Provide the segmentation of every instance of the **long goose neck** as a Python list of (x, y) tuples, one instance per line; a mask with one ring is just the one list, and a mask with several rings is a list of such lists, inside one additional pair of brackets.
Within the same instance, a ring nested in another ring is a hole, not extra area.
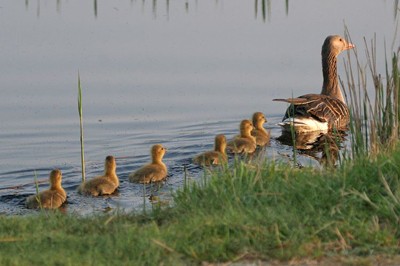
[(330, 96), (338, 99), (344, 102), (344, 98), (341, 91), (338, 80), (337, 67), (337, 57), (334, 53), (330, 52), (331, 53), (323, 54), (322, 57), (323, 83), (322, 91), (321, 94)]

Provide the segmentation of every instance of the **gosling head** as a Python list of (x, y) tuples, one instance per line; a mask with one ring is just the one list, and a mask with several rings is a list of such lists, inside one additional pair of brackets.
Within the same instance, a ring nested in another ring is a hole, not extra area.
[(351, 43), (350, 43), (342, 37), (338, 35), (331, 35), (326, 38), (323, 44), (321, 53), (323, 57), (327, 57), (329, 54), (333, 54), (335, 56), (339, 55), (342, 51), (348, 50), (353, 48), (356, 46)]
[(253, 129), (254, 128), (253, 125), (250, 120), (243, 120), (240, 124), (240, 131), (242, 136), (252, 135), (251, 134), (251, 132)]
[(51, 187), (59, 187), (61, 186), (62, 178), (62, 173), (59, 169), (55, 169), (50, 172), (49, 179)]
[(222, 134), (220, 134), (215, 137), (215, 145), (214, 143), (215, 151), (217, 151), (224, 152), (226, 148), (227, 144), (226, 141), (226, 137)]
[(260, 112), (255, 112), (253, 115), (252, 119), (253, 123), (253, 125), (257, 128), (261, 128), (266, 121), (267, 123), (267, 120), (264, 114)]
[(151, 149), (151, 154), (154, 162), (155, 161), (161, 161), (166, 152), (166, 148), (165, 148), (160, 144), (155, 144), (157, 145), (153, 145)]
[(116, 168), (116, 162), (114, 157), (110, 155), (106, 157), (105, 162), (105, 167), (104, 165), (105, 171), (106, 173), (113, 172), (115, 172)]

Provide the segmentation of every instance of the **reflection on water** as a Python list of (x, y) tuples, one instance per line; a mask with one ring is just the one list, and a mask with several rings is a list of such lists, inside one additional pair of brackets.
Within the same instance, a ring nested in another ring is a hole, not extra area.
[[(260, 12), (263, 21), (271, 21), (272, 0), (254, 0), (254, 4), (255, 8), (254, 10), (256, 19), (258, 17)], [(142, 11), (144, 12), (144, 8), (146, 3), (151, 1), (151, 8), (154, 18), (158, 18), (157, 17), (158, 0), (141, 0)], [(196, 8), (198, 5), (198, 0), (194, 0), (194, 4), (193, 1), (185, 0), (184, 5), (186, 13), (189, 13), (190, 8), (193, 4)], [(165, 2), (166, 12), (167, 18), (169, 18), (170, 10), (170, 0), (160, 0), (164, 4)], [(94, 18), (98, 16), (98, 0), (93, 0), (93, 10)], [(41, 5), (41, 0), (36, 0), (36, 11), (37, 17), (40, 17)], [(56, 9), (57, 13), (61, 13), (62, 0), (56, 0)], [(289, 13), (289, 0), (285, 0), (285, 12), (287, 16)], [(27, 9), (29, 5), (31, 0), (25, 0), (25, 5)], [(224, 1), (215, 0), (216, 5)], [(131, 4), (139, 0), (130, 0)]]
[[(265, 23), (267, 17), (269, 22), (271, 21), (271, 4), (272, 6), (271, 0), (255, 0), (255, 15), (256, 19), (258, 17), (259, 9), (261, 9), (262, 19)], [(285, 8), (286, 16), (288, 16), (289, 12), (289, 0), (285, 0)]]
[(94, 6), (93, 4), (94, 10), (94, 15), (97, 19), (98, 10), (97, 12), (98, 9), (97, 8), (98, 4), (97, 6), (97, 0), (94, 0)]
[(294, 152), (298, 151), (300, 155), (301, 154), (306, 155), (311, 157), (317, 161), (323, 166), (335, 166), (337, 163), (339, 158), (340, 150), (345, 148), (344, 142), (348, 139), (346, 139), (347, 134), (344, 132), (332, 132), (324, 133), (317, 131), (310, 132), (304, 133), (298, 133), (294, 132), (282, 131), (282, 134), (276, 139), (281, 143), (295, 148)]
[[(254, 8), (255, 18), (258, 18), (260, 12), (261, 13), (262, 21), (271, 21), (272, 5), (272, 0), (254, 0)], [(154, 17), (156, 20), (157, 16), (158, 0), (151, 0), (151, 9)], [(395, 0), (393, 4), (394, 19), (396, 19), (398, 13), (400, 9), (399, 0)], [(167, 20), (169, 18), (170, 12), (170, 0), (162, 0), (161, 3), (165, 4)], [(93, 14), (97, 19), (98, 13), (98, 0), (93, 0)], [(190, 7), (194, 4), (189, 0), (184, 0), (184, 8), (187, 14), (189, 13)], [(36, 0), (36, 11), (37, 17), (40, 17), (41, 5), (41, 0)], [(62, 0), (56, 0), (56, 9), (57, 13), (61, 13)], [(287, 17), (289, 14), (289, 0), (285, 0), (285, 13)], [(141, 0), (142, 12), (144, 12), (145, 4), (150, 0)], [(31, 0), (25, 0), (25, 5), (27, 9), (29, 5)], [(222, 6), (223, 1), (219, 0), (215, 0), (216, 6), (221, 2)], [(129, 0), (131, 4), (135, 3), (139, 0)], [(198, 0), (194, 0), (195, 7), (199, 6), (198, 5)]]

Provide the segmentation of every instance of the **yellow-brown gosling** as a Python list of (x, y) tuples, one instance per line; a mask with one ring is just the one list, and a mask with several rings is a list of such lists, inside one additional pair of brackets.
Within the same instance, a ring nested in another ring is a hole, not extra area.
[(270, 140), (270, 136), (269, 132), (266, 131), (263, 125), (267, 122), (267, 120), (264, 114), (260, 112), (255, 112), (253, 115), (252, 119), (254, 127), (254, 128), (251, 133), (256, 139), (256, 144), (259, 146), (264, 146), (268, 144)]
[(166, 153), (166, 149), (161, 144), (157, 144), (151, 147), (151, 152), (152, 162), (143, 166), (134, 172), (129, 175), (129, 181), (132, 182), (145, 183), (156, 182), (161, 181), (165, 179), (168, 173), (167, 167), (162, 161), (163, 157)]
[(62, 174), (60, 170), (56, 169), (51, 172), (49, 178), (50, 185), (49, 189), (41, 192), (37, 195), (33, 195), (27, 198), (26, 203), (27, 208), (31, 208), (31, 209), (40, 207), (48, 209), (55, 209), (60, 207), (66, 200), (67, 195), (61, 184), (62, 182)]
[(215, 142), (213, 151), (207, 151), (198, 155), (193, 158), (193, 162), (197, 164), (207, 166), (214, 165), (218, 165), (218, 164), (227, 162), (226, 147), (227, 146), (226, 137), (222, 134), (215, 136)]
[(116, 162), (114, 156), (107, 156), (105, 160), (104, 169), (104, 173), (102, 176), (98, 176), (81, 184), (78, 188), (78, 192), (82, 194), (95, 196), (106, 195), (112, 194), (119, 186), (119, 181), (118, 177), (116, 173)]
[(254, 127), (250, 120), (243, 120), (240, 124), (240, 136), (236, 137), (232, 140), (228, 142), (227, 147), (227, 148), (230, 152), (237, 153), (253, 153), (256, 149), (256, 139), (250, 134)]

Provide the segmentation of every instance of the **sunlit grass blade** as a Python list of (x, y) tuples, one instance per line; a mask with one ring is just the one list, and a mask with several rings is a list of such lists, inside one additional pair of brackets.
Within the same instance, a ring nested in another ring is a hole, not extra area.
[(82, 182), (86, 181), (85, 180), (85, 168), (84, 149), (84, 143), (83, 124), (82, 105), (82, 92), (79, 72), (78, 75), (78, 109), (80, 124), (80, 135), (81, 155), (81, 160), (82, 178)]

